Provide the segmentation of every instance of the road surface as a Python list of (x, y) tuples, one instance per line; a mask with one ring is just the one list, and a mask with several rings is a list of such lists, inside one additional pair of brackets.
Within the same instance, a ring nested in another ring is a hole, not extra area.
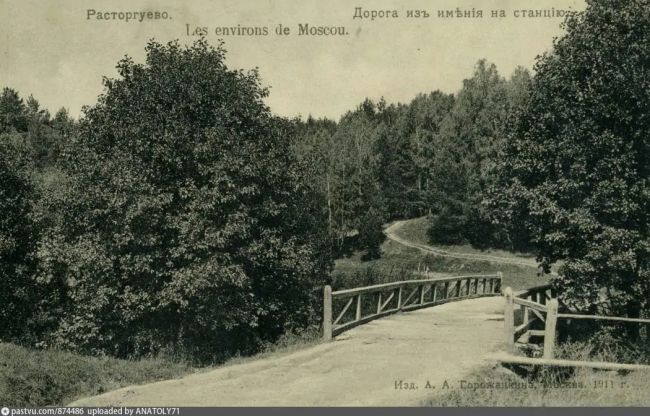
[(485, 359), (502, 349), (503, 329), (503, 300), (499, 296), (454, 302), (415, 311), (395, 314), (366, 324), (341, 334), (332, 341), (282, 356), (273, 356), (246, 363), (228, 366), (178, 379), (137, 386), (132, 386), (74, 402), (72, 406), (416, 406), (446, 388), (458, 388), (459, 381), (486, 363)]

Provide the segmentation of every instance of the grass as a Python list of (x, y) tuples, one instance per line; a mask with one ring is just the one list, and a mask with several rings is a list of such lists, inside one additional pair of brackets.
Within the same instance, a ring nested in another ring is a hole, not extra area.
[[(605, 407), (610, 406), (650, 406), (650, 397), (647, 393), (650, 385), (650, 371), (631, 372), (599, 371), (590, 369), (544, 368), (537, 366), (513, 366), (508, 367), (484, 367), (424, 403), (428, 406), (523, 406), (530, 407), (553, 406)], [(634, 347), (605, 335), (600, 335), (588, 341), (578, 342), (568, 342), (559, 346), (557, 353), (558, 358), (572, 360), (647, 363), (650, 357), (647, 343)]]
[(426, 254), (415, 248), (405, 246), (391, 240), (387, 240), (381, 245), (382, 253), (381, 258), (364, 262), (361, 258), (361, 253), (354, 253), (352, 256), (336, 260), (333, 276), (333, 289), (335, 290), (401, 280), (424, 278), (423, 274), (416, 274), (418, 269), (423, 270), (428, 269), (429, 278), (455, 275), (478, 274), (491, 274), (501, 271), (504, 276), (503, 287), (511, 286), (515, 291), (547, 283), (549, 278), (538, 277), (536, 268), (532, 267), (508, 264), (498, 264), (486, 261), (450, 258)]
[(262, 358), (279, 357), (319, 343), (321, 339), (318, 328), (311, 328), (299, 334), (286, 334), (276, 342), (266, 346), (261, 353), (249, 357), (236, 356), (218, 366), (200, 368), (162, 358), (150, 359), (126, 360), (104, 357), (92, 357), (69, 352), (53, 350), (37, 350), (6, 343), (0, 343), (0, 406), (24, 407), (64, 405), (81, 398), (100, 394), (127, 386), (177, 378), (193, 373), (249, 362)]
[[(416, 243), (427, 245), (431, 245), (431, 242), (427, 234), (427, 230), (430, 225), (430, 221), (428, 217), (421, 217), (405, 221), (401, 227), (394, 232), (398, 236), (407, 239)], [(455, 253), (468, 254), (490, 255), (502, 257), (510, 259), (524, 259), (535, 260), (534, 256), (528, 253), (520, 253), (497, 249), (486, 249), (484, 250), (473, 247), (469, 244), (459, 245), (445, 245), (435, 244), (436, 248)]]
[(98, 394), (124, 386), (180, 377), (198, 370), (187, 365), (163, 359), (144, 359), (135, 361), (85, 356), (69, 352), (53, 350), (36, 350), (0, 342), (0, 405), (21, 407), (55, 405), (63, 405), (81, 397)]
[(322, 342), (322, 337), (319, 326), (312, 326), (299, 333), (286, 333), (273, 343), (268, 343), (259, 353), (248, 356), (234, 356), (218, 366), (212, 367), (211, 369), (226, 367), (251, 362), (259, 359), (270, 358), (278, 358), (292, 353), (318, 344)]
[(556, 372), (550, 371), (532, 378), (522, 377), (504, 368), (482, 368), (456, 384), (450, 383), (450, 389), (425, 402), (424, 406), (453, 407), (506, 407), (517, 406), (526, 407), (573, 406), (577, 407), (642, 406), (650, 406), (650, 397), (647, 393), (650, 385), (650, 372), (637, 372), (626, 375), (608, 371), (599, 372), (587, 369), (577, 370), (567, 378)]

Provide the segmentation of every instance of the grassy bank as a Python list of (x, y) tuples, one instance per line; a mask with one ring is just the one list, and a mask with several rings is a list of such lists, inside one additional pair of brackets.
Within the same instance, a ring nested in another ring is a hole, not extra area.
[[(80, 398), (99, 394), (127, 386), (177, 378), (192, 373), (214, 369), (218, 366), (199, 368), (161, 358), (155, 359), (125, 360), (103, 357), (101, 358), (54, 350), (37, 350), (6, 343), (0, 343), (0, 405), (20, 407), (58, 405), (64, 405)], [(316, 344), (321, 341), (319, 330), (314, 327), (300, 334), (287, 334), (274, 343), (267, 345), (263, 351), (253, 356), (236, 356), (221, 364), (218, 367), (234, 365), (272, 356), (281, 356)]]
[[(534, 407), (549, 406), (577, 406), (582, 407), (597, 406), (601, 407), (616, 406), (650, 406), (650, 396), (647, 391), (650, 384), (650, 372), (646, 371), (631, 372), (599, 371), (590, 369), (544, 368), (537, 366), (513, 366), (486, 367), (476, 371), (459, 382), (440, 392), (424, 404), (430, 406), (530, 406)], [(557, 350), (558, 358), (585, 361), (596, 361), (638, 363), (648, 364), (650, 357), (648, 345), (625, 346), (621, 340), (616, 341), (605, 334), (586, 342), (572, 342), (561, 345)]]
[(416, 273), (418, 269), (422, 271), (428, 269), (429, 278), (453, 275), (478, 274), (491, 274), (500, 271), (504, 274), (503, 287), (510, 286), (517, 290), (539, 285), (546, 283), (549, 279), (537, 277), (537, 268), (510, 264), (499, 264), (486, 261), (451, 258), (426, 254), (415, 248), (405, 246), (391, 240), (387, 240), (381, 245), (382, 253), (381, 258), (363, 262), (361, 253), (354, 253), (352, 256), (336, 260), (334, 272), (333, 289), (338, 289), (425, 277)]
[(449, 389), (436, 396), (424, 404), (428, 406), (451, 407), (478, 407), (493, 406), (500, 407), (521, 406), (525, 407), (562, 406), (588, 407), (593, 406), (605, 407), (612, 406), (650, 406), (650, 396), (647, 389), (650, 384), (650, 372), (637, 372), (624, 375), (607, 371), (579, 370), (567, 378), (559, 376), (557, 372), (548, 372), (533, 379), (522, 377), (504, 368), (484, 368), (465, 378), (462, 382), (451, 384)]
[(179, 377), (198, 370), (187, 365), (162, 359), (144, 359), (136, 361), (93, 357), (55, 350), (36, 350), (0, 342), (0, 404), (20, 407), (27, 406), (63, 405), (81, 397), (98, 394), (125, 386)]
[[(419, 244), (428, 245), (432, 245), (427, 232), (430, 225), (430, 219), (427, 217), (420, 217), (405, 221), (401, 227), (395, 231), (395, 234), (400, 237)], [(526, 253), (519, 253), (496, 249), (487, 249), (483, 250), (472, 247), (470, 244), (456, 245), (445, 245), (435, 244), (436, 248), (454, 253), (467, 254), (487, 255), (496, 256), (512, 259), (517, 259), (536, 260), (533, 255)]]

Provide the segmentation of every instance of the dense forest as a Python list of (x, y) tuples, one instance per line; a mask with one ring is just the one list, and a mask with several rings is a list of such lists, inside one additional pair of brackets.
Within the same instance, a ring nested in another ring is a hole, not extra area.
[(300, 160), (307, 162), (310, 176), (325, 199), (328, 228), (335, 254), (344, 254), (346, 238), (358, 232), (358, 246), (366, 251), (370, 258), (378, 255), (382, 224), (394, 219), (430, 215), (432, 220), (429, 232), (433, 243), (450, 244), (470, 243), (478, 247), (502, 247), (515, 250), (527, 250), (529, 239), (513, 230), (495, 225), (491, 213), (483, 207), (486, 192), (496, 180), (496, 165), (505, 140), (508, 121), (515, 110), (521, 108), (527, 97), (532, 75), (525, 69), (518, 67), (508, 80), (500, 75), (495, 65), (481, 59), (456, 95), (438, 91), (419, 95), (407, 104), (388, 104), (383, 99), (376, 103), (367, 99), (336, 122), (326, 119), (298, 121), (298, 131), (294, 147)]
[(567, 17), (565, 36), (555, 41), (553, 49), (539, 58), (532, 72), (520, 67), (506, 76), (485, 59), (478, 61), (456, 93), (426, 92), (405, 103), (365, 100), (338, 119), (286, 119), (273, 114), (263, 101), (268, 94), (257, 72), (228, 69), (224, 44), (212, 46), (202, 39), (189, 46), (149, 42), (143, 64), (126, 57), (117, 64), (118, 78), (104, 80), (104, 93), (75, 120), (62, 108), (53, 116), (34, 99), (5, 86), (0, 97), (0, 340), (44, 348), (54, 347), (101, 355), (136, 357), (166, 352), (200, 361), (217, 361), (234, 353), (252, 353), (284, 333), (317, 324), (318, 288), (329, 282), (334, 259), (361, 250), (366, 260), (381, 256), (382, 226), (393, 219), (429, 217), (428, 235), (433, 244), (462, 244), (535, 253), (544, 268), (562, 262), (554, 283), (565, 303), (580, 311), (604, 310), (633, 317), (648, 313), (650, 293), (650, 82), (647, 77), (650, 49), (650, 17), (640, 0), (621, 5), (609, 0), (590, 1), (587, 10)]

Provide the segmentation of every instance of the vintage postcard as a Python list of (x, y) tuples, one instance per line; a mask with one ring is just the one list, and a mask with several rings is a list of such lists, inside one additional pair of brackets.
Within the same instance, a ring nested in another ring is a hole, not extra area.
[(0, 407), (2, 416), (25, 414), (47, 407), (57, 414), (190, 414), (222, 407), (644, 407), (650, 404), (650, 4), (645, 0), (192, 0), (0, 0)]

